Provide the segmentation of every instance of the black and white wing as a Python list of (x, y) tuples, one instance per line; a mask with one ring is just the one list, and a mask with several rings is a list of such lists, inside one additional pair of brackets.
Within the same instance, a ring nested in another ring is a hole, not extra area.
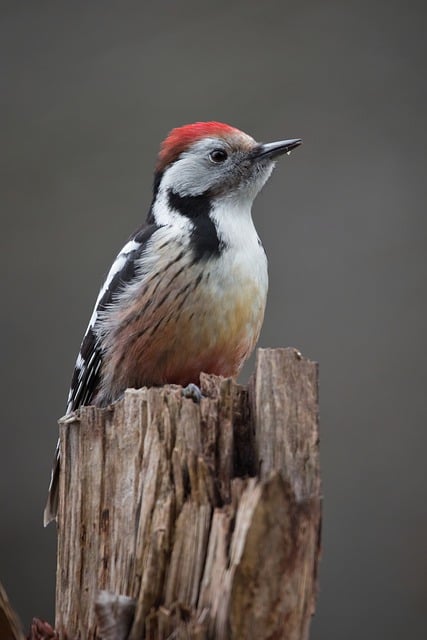
[[(158, 227), (154, 223), (139, 229), (128, 241), (115, 259), (97, 298), (94, 309), (77, 358), (68, 397), (66, 416), (84, 405), (89, 405), (94, 399), (99, 385), (102, 362), (102, 351), (96, 329), (99, 321), (100, 314), (105, 311), (123, 287), (134, 279), (138, 262), (147, 242)], [(48, 493), (48, 498), (44, 513), (44, 526), (56, 518), (58, 502), (58, 486), (60, 455), (58, 440)]]

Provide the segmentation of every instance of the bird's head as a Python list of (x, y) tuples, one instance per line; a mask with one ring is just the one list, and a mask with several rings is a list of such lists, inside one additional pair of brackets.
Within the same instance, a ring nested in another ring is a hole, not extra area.
[(216, 122), (200, 122), (173, 129), (161, 146), (155, 173), (153, 201), (147, 221), (154, 222), (160, 226), (173, 227), (180, 233), (190, 232), (198, 247), (197, 253), (205, 255), (219, 247), (230, 246), (244, 242), (249, 233), (257, 240), (251, 217), (251, 204), (269, 177), (278, 157), (289, 152), (302, 143), (300, 139), (289, 139), (265, 144), (256, 142), (252, 137), (231, 126)]
[(155, 186), (170, 189), (181, 196), (207, 196), (212, 198), (231, 197), (252, 201), (268, 179), (278, 157), (289, 152), (301, 144), (300, 139), (290, 139), (266, 144), (258, 143), (249, 135), (229, 125), (216, 122), (199, 122), (194, 124), (183, 126), (172, 130), (161, 146), (157, 164)]

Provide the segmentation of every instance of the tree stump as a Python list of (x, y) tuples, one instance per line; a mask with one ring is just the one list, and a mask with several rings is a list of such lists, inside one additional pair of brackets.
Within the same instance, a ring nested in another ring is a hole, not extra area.
[(127, 390), (123, 399), (106, 409), (87, 407), (60, 422), (61, 458), (59, 501), (56, 629), (69, 638), (138, 639), (256, 640), (271, 639), (303, 640), (308, 638), (310, 619), (315, 607), (321, 512), (319, 457), (317, 365), (303, 358), (295, 349), (258, 349), (255, 373), (247, 387), (230, 380), (201, 374), (202, 398), (200, 405), (182, 396), (180, 386)]

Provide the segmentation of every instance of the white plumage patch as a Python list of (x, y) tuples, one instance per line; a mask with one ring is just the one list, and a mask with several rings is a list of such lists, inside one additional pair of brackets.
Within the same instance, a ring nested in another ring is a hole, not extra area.
[(126, 263), (127, 260), (130, 253), (137, 250), (141, 247), (142, 244), (132, 239), (126, 243), (114, 261), (100, 290), (97, 297), (92, 315), (89, 321), (88, 329), (95, 326), (98, 315), (98, 308), (101, 301), (111, 284), (116, 275), (121, 272)]

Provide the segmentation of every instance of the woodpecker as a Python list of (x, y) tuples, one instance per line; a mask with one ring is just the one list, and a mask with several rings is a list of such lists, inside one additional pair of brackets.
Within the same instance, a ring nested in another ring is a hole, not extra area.
[[(290, 139), (264, 144), (232, 126), (217, 122), (198, 122), (173, 129), (161, 146), (154, 176), (153, 197), (146, 221), (128, 240), (116, 258), (99, 293), (76, 363), (69, 393), (66, 413), (70, 414), (83, 405), (106, 406), (121, 397), (126, 388), (170, 384), (198, 385), (200, 372), (236, 377), (257, 342), (263, 320), (268, 286), (267, 259), (253, 222), (251, 212), (252, 203), (272, 173), (276, 159), (300, 145), (301, 139)], [(44, 516), (45, 525), (56, 517), (59, 463), (58, 446)]]

